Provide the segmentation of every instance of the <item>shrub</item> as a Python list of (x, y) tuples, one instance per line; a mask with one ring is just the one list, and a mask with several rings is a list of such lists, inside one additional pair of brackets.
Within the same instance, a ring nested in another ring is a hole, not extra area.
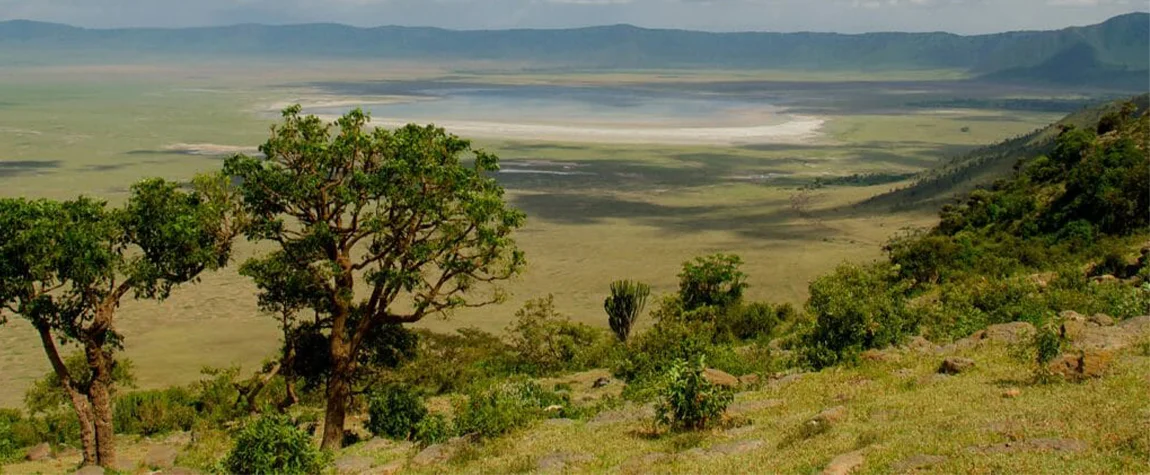
[(616, 376), (629, 382), (660, 377), (677, 361), (694, 359), (713, 350), (714, 325), (708, 322), (698, 321), (681, 321), (666, 319), (658, 323), (648, 331), (635, 337), (632, 345), (627, 348), (613, 364), (613, 372)]
[(415, 432), (417, 426), (429, 413), (419, 395), (409, 389), (396, 385), (391, 385), (383, 388), (371, 396), (368, 411), (370, 417), (365, 427), (374, 435), (399, 440), (410, 439)]
[(234, 447), (223, 462), (223, 469), (229, 473), (257, 475), (269, 474), (306, 475), (320, 473), (329, 460), (329, 454), (321, 451), (313, 445), (309, 435), (295, 426), (289, 417), (281, 415), (264, 415), (247, 424), (236, 436)]
[(118, 432), (130, 434), (151, 435), (174, 431), (183, 431), (191, 429), (197, 415), (194, 405), (195, 399), (190, 391), (178, 387), (168, 389), (127, 393), (117, 398), (113, 413), (114, 424)]
[(620, 342), (626, 342), (636, 320), (642, 311), (650, 294), (650, 287), (643, 283), (626, 280), (613, 282), (610, 286), (611, 294), (604, 302), (605, 310), (609, 317), (609, 326)]
[(895, 343), (915, 329), (915, 322), (910, 319), (905, 304), (904, 288), (891, 282), (894, 270), (885, 264), (863, 267), (851, 264), (840, 265), (833, 273), (817, 278), (810, 286), (809, 310), (816, 318), (815, 326), (806, 338), (806, 353), (809, 361), (816, 369), (830, 366), (839, 362), (853, 360), (862, 350), (884, 347)]
[(726, 388), (711, 384), (704, 376), (704, 357), (699, 357), (693, 360), (676, 362), (667, 373), (660, 400), (656, 406), (657, 422), (673, 429), (701, 430), (721, 418), (727, 407), (733, 400), (733, 392)]
[(1014, 356), (1032, 366), (1035, 379), (1043, 383), (1051, 381), (1053, 377), (1049, 369), (1049, 364), (1065, 350), (1068, 342), (1055, 325), (1049, 324), (1037, 327), (1036, 331), (1011, 350)]
[(424, 445), (429, 445), (443, 442), (449, 439), (454, 434), (454, 428), (449, 420), (442, 414), (435, 413), (428, 415), (415, 424), (414, 428), (413, 439)]
[(586, 325), (570, 322), (568, 318), (557, 313), (554, 307), (553, 295), (545, 298), (528, 301), (516, 314), (517, 320), (507, 329), (510, 339), (510, 346), (517, 356), (522, 370), (532, 374), (547, 374), (562, 370), (579, 370), (600, 364), (606, 355), (601, 331)]
[(475, 433), (482, 437), (494, 437), (505, 434), (534, 420), (546, 417), (547, 408), (554, 406), (564, 407), (570, 404), (569, 400), (552, 391), (547, 391), (537, 383), (530, 381), (505, 381), (485, 387), (478, 387), (469, 392), (465, 400), (458, 402), (455, 409), (456, 418), (455, 422), (459, 433), (468, 434)]
[(769, 304), (756, 302), (743, 305), (732, 306), (718, 316), (716, 323), (716, 329), (720, 338), (739, 341), (756, 340), (767, 340), (776, 334), (776, 329), (785, 319), (794, 317), (794, 309), (788, 305), (776, 307)]
[(435, 333), (424, 330), (419, 331), (417, 356), (399, 369), (397, 379), (407, 385), (420, 387), (432, 394), (442, 394), (462, 391), (474, 381), (508, 376), (515, 371), (517, 357), (503, 340), (493, 334), (472, 328), (463, 328), (452, 334)]
[(15, 434), (13, 431), (11, 422), (0, 416), (0, 464), (6, 463), (15, 459), (19, 448)]
[(745, 281), (747, 276), (739, 269), (743, 262), (737, 255), (715, 254), (710, 256), (696, 258), (683, 264), (683, 271), (679, 274), (680, 284), (679, 297), (683, 303), (684, 309), (688, 311), (709, 306), (723, 307), (740, 301), (747, 286)]

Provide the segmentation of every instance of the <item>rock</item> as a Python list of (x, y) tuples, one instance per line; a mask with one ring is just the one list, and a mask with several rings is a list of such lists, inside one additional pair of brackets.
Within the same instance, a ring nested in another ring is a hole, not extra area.
[(1064, 320), (1060, 326), (1059, 331), (1063, 338), (1073, 341), (1080, 340), (1087, 331), (1088, 327), (1086, 322), (1083, 320)]
[(766, 444), (761, 440), (744, 440), (716, 445), (707, 450), (707, 454), (728, 455), (746, 453), (758, 449)]
[(1066, 310), (1059, 313), (1059, 317), (1064, 321), (1080, 321), (1085, 322), (1086, 318), (1082, 315), (1072, 310)]
[(90, 465), (81, 468), (74, 472), (73, 471), (73, 475), (102, 475), (106, 472), (102, 467), (94, 465)]
[(953, 375), (965, 372), (971, 369), (975, 366), (975, 362), (973, 359), (958, 357), (954, 357), (950, 358), (947, 358), (943, 361), (938, 370), (939, 373)]
[(430, 445), (422, 450), (412, 458), (411, 463), (415, 465), (428, 465), (445, 462), (477, 438), (472, 434), (463, 436), (455, 437), (443, 443)]
[(1069, 380), (1080, 380), (1098, 378), (1103, 376), (1109, 368), (1114, 358), (1113, 352), (1104, 350), (1081, 351), (1078, 355), (1070, 354), (1063, 354), (1050, 363), (1048, 368), (1051, 373)]
[(730, 374), (720, 370), (711, 368), (706, 368), (703, 375), (706, 380), (715, 385), (731, 388), (736, 388), (739, 384), (739, 379)]
[(339, 474), (362, 474), (368, 472), (372, 467), (374, 463), (373, 459), (368, 457), (350, 456), (342, 456), (335, 460), (333, 465)]
[(537, 463), (537, 470), (544, 473), (553, 472), (561, 472), (568, 468), (570, 464), (573, 465), (592, 462), (596, 460), (594, 456), (582, 453), (569, 453), (557, 452), (548, 455), (540, 459)]
[(1031, 324), (1027, 322), (1013, 322), (1011, 323), (992, 325), (986, 328), (983, 338), (989, 340), (1008, 343), (1016, 343), (1035, 332), (1035, 327)]
[(805, 373), (792, 373), (794, 374), (780, 375), (776, 375), (776, 377), (773, 377), (770, 383), (771, 387), (780, 387), (785, 386), (791, 384), (800, 380), (804, 377)]
[(870, 349), (860, 353), (860, 358), (867, 361), (880, 362), (885, 362), (897, 360), (895, 356), (885, 351), (874, 349)]
[(811, 421), (820, 424), (831, 426), (843, 421), (848, 417), (848, 409), (844, 406), (836, 406), (825, 410), (816, 415)]
[(748, 374), (739, 377), (738, 380), (740, 385), (744, 387), (750, 387), (757, 386), (760, 382), (760, 376), (756, 374)]
[(922, 336), (915, 336), (906, 343), (903, 348), (911, 351), (922, 352), (930, 352), (935, 351), (939, 347)]
[(1125, 347), (1129, 345), (1133, 339), (1131, 334), (1127, 332), (1120, 327), (1110, 326), (1106, 327), (1102, 326), (1085, 326), (1081, 332), (1071, 338), (1074, 347), (1086, 350), (1117, 350)]
[(865, 458), (860, 450), (840, 455), (831, 460), (829, 464), (824, 469), (822, 475), (846, 475), (861, 467), (865, 462)]
[(401, 460), (397, 460), (382, 466), (372, 469), (372, 475), (397, 475), (404, 467), (404, 462)]
[(596, 389), (601, 388), (607, 386), (611, 383), (611, 379), (606, 377), (600, 377), (593, 383), (592, 387)]
[(1018, 398), (1021, 394), (1021, 390), (1017, 388), (1009, 388), (1003, 392), (1003, 398)]
[(52, 458), (52, 451), (51, 446), (47, 443), (41, 443), (31, 448), (27, 453), (25, 457), (26, 461), (40, 461)]
[(1118, 326), (1124, 331), (1133, 336), (1136, 336), (1150, 333), (1150, 316), (1139, 316), (1122, 321)]
[(375, 437), (363, 444), (362, 449), (369, 452), (377, 452), (389, 450), (407, 450), (414, 444), (407, 441), (398, 442), (393, 440), (382, 437)]
[(891, 466), (891, 471), (901, 473), (909, 472), (929, 468), (947, 461), (947, 457), (935, 455), (919, 454), (903, 460)]
[(173, 467), (178, 456), (178, 451), (168, 446), (155, 446), (150, 449), (146, 455), (144, 461), (145, 465), (154, 469), (165, 469)]
[(1116, 324), (1115, 320), (1111, 317), (1107, 315), (1103, 314), (1097, 314), (1092, 316), (1087, 320), (1091, 323), (1098, 326), (1113, 326)]
[(981, 447), (971, 447), (967, 449), (971, 452), (985, 454), (992, 454), (1022, 452), (1083, 452), (1087, 450), (1088, 446), (1085, 442), (1073, 439), (1064, 439), (1045, 438), (1041, 439), (1033, 439), (1009, 442)]

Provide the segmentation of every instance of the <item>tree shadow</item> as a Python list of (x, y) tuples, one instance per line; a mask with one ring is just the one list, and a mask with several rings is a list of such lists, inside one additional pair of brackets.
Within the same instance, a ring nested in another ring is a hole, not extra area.
[(0, 178), (18, 176), (31, 173), (36, 173), (61, 167), (62, 161), (58, 160), (16, 160), (14, 161), (0, 161)]

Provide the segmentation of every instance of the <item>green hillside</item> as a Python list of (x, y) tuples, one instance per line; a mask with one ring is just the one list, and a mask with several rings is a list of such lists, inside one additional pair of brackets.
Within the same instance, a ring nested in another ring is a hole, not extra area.
[(1141, 72), (1143, 78), (1150, 65), (1150, 15), (1133, 12), (1096, 25), (1051, 31), (1034, 31), (968, 36), (940, 33), (873, 33), (854, 35), (826, 33), (714, 33), (693, 31), (650, 29), (621, 25), (555, 30), (456, 31), (431, 28), (388, 27), (360, 28), (331, 24), (312, 24), (283, 26), (241, 25), (222, 27), (177, 29), (126, 29), (96, 30), (27, 21), (0, 22), (0, 51), (33, 53), (43, 60), (96, 58), (108, 55), (236, 55), (456, 59), (528, 60), (584, 67), (691, 67), (796, 68), (830, 70), (931, 69), (959, 69), (981, 74), (1040, 67), (1048, 62), (1083, 49), (1090, 50), (1091, 68)]
[[(1013, 175), (1020, 160), (1025, 160), (1049, 153), (1061, 128), (1066, 126), (1087, 127), (1097, 123), (1101, 117), (1120, 108), (1127, 100), (1108, 103), (1073, 113), (1058, 122), (1047, 127), (954, 157), (939, 166), (920, 174), (909, 186), (876, 196), (865, 202), (860, 206), (889, 209), (907, 209), (921, 207), (936, 207), (981, 186), (989, 185), (993, 180)], [(1141, 111), (1145, 111), (1150, 103), (1150, 95), (1144, 94), (1132, 99)]]

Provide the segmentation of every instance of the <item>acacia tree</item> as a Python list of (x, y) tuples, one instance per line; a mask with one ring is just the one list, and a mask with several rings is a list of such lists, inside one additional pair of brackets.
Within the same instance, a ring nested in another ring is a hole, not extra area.
[[(190, 192), (176, 184), (155, 178), (134, 185), (128, 202), (121, 208), (109, 208), (106, 203), (83, 197), (63, 202), (46, 200), (0, 199), (0, 308), (28, 320), (34, 327), (52, 367), (80, 422), (84, 463), (113, 467), (116, 459), (111, 400), (115, 351), (122, 348), (123, 339), (115, 327), (115, 313), (123, 298), (131, 292), (136, 298), (165, 299), (177, 285), (196, 280), (202, 272), (226, 265), (235, 228), (229, 180), (220, 175), (197, 177)], [(58, 345), (78, 345), (84, 353), (90, 376), (73, 374), (60, 355)]]
[[(501, 301), (502, 293), (493, 285), (489, 292), (477, 292), (477, 285), (509, 279), (523, 268), (525, 259), (510, 236), (525, 220), (524, 214), (506, 205), (502, 188), (487, 173), (498, 169), (498, 157), (472, 148), (470, 143), (435, 127), (410, 125), (392, 131), (368, 128), (369, 116), (357, 108), (330, 125), (313, 116), (302, 116), (298, 105), (283, 110), (283, 123), (273, 127), (269, 140), (259, 148), (264, 157), (235, 156), (225, 162), (224, 172), (239, 179), (245, 209), (253, 217), (248, 239), (272, 241), (279, 246), (278, 251), (244, 267), (259, 270), (255, 281), (265, 288), (264, 298), (307, 303), (318, 315), (329, 344), (323, 448), (334, 449), (341, 446), (345, 416), (360, 355), (379, 327), (417, 322), (427, 316)], [(305, 297), (266, 290), (286, 284), (311, 293)], [(473, 165), (464, 165), (462, 158), (473, 158)]]

